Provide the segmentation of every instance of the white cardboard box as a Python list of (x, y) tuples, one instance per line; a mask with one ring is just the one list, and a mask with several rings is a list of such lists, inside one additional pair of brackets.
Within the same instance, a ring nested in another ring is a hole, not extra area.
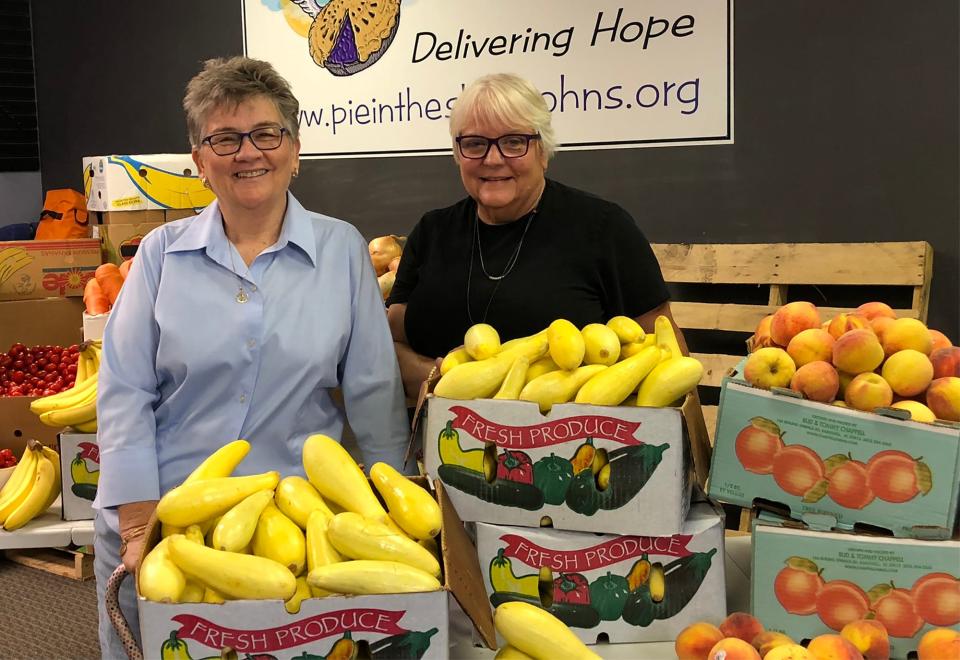
[(82, 316), (83, 328), (83, 341), (89, 341), (102, 340), (105, 326), (109, 316), (109, 311), (102, 314), (90, 315), (84, 311)]
[(114, 155), (83, 157), (84, 183), (88, 211), (129, 211), (159, 209), (181, 209), (206, 207), (214, 198), (212, 191), (204, 186), (197, 176), (197, 168), (189, 154), (152, 154), (148, 155)]
[[(462, 401), (429, 396), (423, 443), (426, 473), (442, 481), (462, 520), (537, 527), (546, 515), (555, 529), (668, 536), (681, 532), (689, 506), (691, 482), (689, 448), (682, 408), (610, 407), (569, 403), (556, 405), (544, 416), (535, 402), (482, 399)], [(598, 450), (606, 450), (611, 466), (608, 489), (600, 491), (592, 474), (586, 474), (575, 459), (583, 446), (591, 443)], [(487, 465), (495, 461), (497, 475), (491, 483), (484, 475), (484, 451), (488, 452)]]
[[(551, 613), (566, 623), (586, 644), (595, 644), (602, 633), (613, 643), (673, 640), (682, 629), (699, 620), (719, 625), (726, 615), (725, 570), (723, 518), (708, 502), (692, 505), (681, 534), (659, 537), (602, 535), (542, 528), (526, 528), (477, 523), (477, 550), (488, 595), (494, 608), (503, 602), (521, 601), (543, 606), (536, 584), (542, 567), (550, 568), (553, 581)], [(649, 585), (649, 571), (656, 565), (663, 566), (666, 586), (663, 601), (653, 602)]]
[(63, 519), (67, 521), (91, 520), (95, 517), (92, 504), (96, 494), (99, 471), (99, 452), (96, 433), (86, 434), (64, 432), (59, 435), (59, 449), (61, 464)]

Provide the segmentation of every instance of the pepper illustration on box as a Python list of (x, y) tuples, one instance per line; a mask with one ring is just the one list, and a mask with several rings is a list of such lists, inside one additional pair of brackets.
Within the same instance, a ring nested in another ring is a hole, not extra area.
[(774, 582), (774, 592), (778, 602), (788, 613), (800, 615), (816, 614), (826, 626), (838, 631), (850, 622), (866, 618), (875, 619), (883, 624), (892, 637), (913, 638), (925, 623), (933, 626), (948, 627), (960, 624), (960, 579), (943, 572), (930, 573), (917, 578), (910, 589), (896, 586), (896, 580), (875, 585), (866, 591), (860, 586), (847, 580), (824, 580), (821, 569), (809, 558), (793, 556), (784, 561), (785, 567), (779, 571)]
[(546, 505), (565, 505), (573, 511), (589, 517), (599, 510), (619, 509), (635, 497), (652, 476), (669, 445), (634, 444), (609, 451), (595, 447), (592, 437), (586, 437), (569, 459), (553, 453), (534, 462), (526, 452), (502, 448), (489, 443), (483, 448), (465, 450), (460, 443), (459, 433), (450, 420), (438, 436), (438, 452), (441, 462), (438, 474), (445, 484), (488, 502), (535, 511)]
[[(71, 462), (70, 471), (72, 481), (71, 490), (75, 496), (92, 501), (95, 499), (99, 477), (99, 452), (96, 444), (81, 441), (78, 445), (79, 451)], [(97, 468), (91, 470), (88, 464), (95, 464)]]

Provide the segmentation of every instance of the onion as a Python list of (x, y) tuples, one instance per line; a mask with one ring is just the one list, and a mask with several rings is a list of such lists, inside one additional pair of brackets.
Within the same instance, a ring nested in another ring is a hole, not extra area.
[(388, 266), (388, 270), (397, 273), (399, 266), (401, 257), (398, 256), (391, 260)]
[(402, 252), (402, 248), (395, 235), (376, 237), (368, 243), (368, 247), (369, 253), (377, 275), (379, 276), (388, 271), (388, 267), (391, 261), (400, 256)]
[(392, 271), (388, 271), (377, 278), (383, 298), (385, 301), (389, 296), (394, 285), (396, 273)]

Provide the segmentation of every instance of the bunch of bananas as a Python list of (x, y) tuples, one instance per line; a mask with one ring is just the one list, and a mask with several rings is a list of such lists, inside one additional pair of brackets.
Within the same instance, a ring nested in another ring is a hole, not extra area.
[(664, 407), (672, 404), (694, 389), (702, 378), (703, 366), (698, 360), (682, 355), (671, 320), (663, 315), (655, 320), (655, 333), (648, 335), (633, 319), (618, 315), (604, 324), (589, 324), (581, 330), (565, 319), (557, 319), (545, 330), (532, 336), (512, 340), (502, 344), (495, 329), (487, 324), (476, 324), (466, 331), (463, 347), (450, 352), (441, 363), (441, 378), (433, 390), (437, 396), (454, 399), (496, 398), (537, 402), (544, 414), (557, 404), (571, 401), (591, 405)]
[[(142, 561), (138, 575), (141, 596), (159, 602), (222, 602), (226, 599), (283, 599), (289, 612), (298, 613), (302, 599), (340, 594), (402, 593), (439, 590), (441, 572), (436, 541), (442, 525), (439, 505), (429, 492), (384, 463), (374, 464), (369, 481), (340, 443), (323, 435), (312, 435), (304, 442), (303, 461), (308, 480), (296, 475), (282, 478), (275, 471), (241, 477), (229, 476), (251, 448), (245, 440), (232, 441), (212, 454), (177, 487), (162, 496), (156, 511), (163, 537)], [(374, 492), (374, 486), (386, 504), (386, 510)]]
[(7, 482), (0, 491), (0, 522), (5, 530), (10, 531), (16, 530), (49, 508), (60, 494), (61, 483), (59, 454), (55, 451), (32, 439), (28, 444), (23, 456)]
[(82, 345), (78, 356), (76, 377), (73, 387), (56, 394), (34, 400), (30, 405), (31, 411), (39, 416), (40, 421), (46, 425), (58, 428), (69, 426), (82, 433), (92, 433), (97, 431), (96, 409), (98, 373), (102, 344), (100, 340), (86, 342)]

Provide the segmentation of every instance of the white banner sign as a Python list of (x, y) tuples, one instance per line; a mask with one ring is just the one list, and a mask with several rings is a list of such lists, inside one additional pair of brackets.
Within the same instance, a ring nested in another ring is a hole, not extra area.
[(551, 109), (558, 141), (568, 150), (733, 142), (732, 0), (666, 0), (573, 2), (566, 0), (243, 0), (245, 54), (271, 62), (290, 83), (301, 105), (300, 125), (303, 157), (341, 157), (443, 154), (452, 149), (448, 128), (449, 110), (464, 86), (483, 74), (514, 72), (531, 80), (541, 91)]

